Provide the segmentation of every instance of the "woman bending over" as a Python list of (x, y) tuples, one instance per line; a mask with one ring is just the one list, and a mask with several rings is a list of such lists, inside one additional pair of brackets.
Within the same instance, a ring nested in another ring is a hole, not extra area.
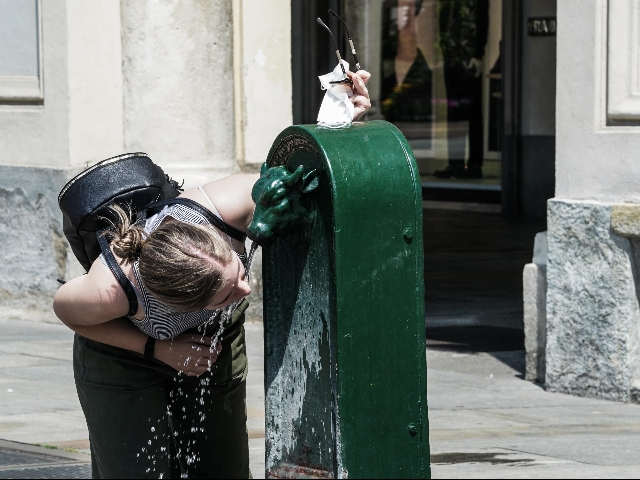
[[(214, 227), (199, 210), (204, 208), (237, 231), (245, 232), (252, 218), (255, 206), (251, 198), (251, 190), (259, 175), (234, 175), (184, 192), (179, 196), (198, 203), (198, 209), (181, 204), (171, 205), (133, 226), (123, 209), (113, 209), (118, 219), (100, 258), (92, 264), (88, 274), (71, 280), (60, 288), (54, 299), (55, 314), (76, 333), (74, 343), (74, 372), (78, 395), (89, 426), (93, 478), (173, 478), (187, 475), (192, 478), (249, 478), (249, 466), (245, 403), (247, 363), (245, 347), (244, 314), (248, 304), (245, 298), (250, 292), (244, 243)], [(370, 76), (367, 72), (348, 73), (354, 83), (356, 119), (362, 116), (370, 107), (366, 83)], [(135, 292), (138, 305), (131, 305), (117, 275), (125, 277)]]

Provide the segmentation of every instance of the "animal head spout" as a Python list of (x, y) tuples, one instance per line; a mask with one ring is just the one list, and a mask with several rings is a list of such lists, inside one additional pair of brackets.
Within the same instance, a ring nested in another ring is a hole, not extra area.
[(253, 219), (248, 228), (249, 237), (262, 245), (267, 243), (280, 233), (305, 221), (309, 214), (300, 204), (300, 196), (313, 191), (318, 187), (319, 179), (315, 170), (304, 173), (303, 166), (299, 166), (294, 172), (290, 172), (283, 166), (269, 168), (265, 162), (261, 169), (261, 176), (252, 189), (252, 197), (256, 205)]

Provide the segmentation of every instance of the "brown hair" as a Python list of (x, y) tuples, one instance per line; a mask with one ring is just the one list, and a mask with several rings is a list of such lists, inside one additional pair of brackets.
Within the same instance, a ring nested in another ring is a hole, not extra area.
[(141, 280), (150, 293), (164, 303), (182, 312), (203, 310), (225, 285), (220, 266), (225, 266), (232, 260), (232, 252), (230, 247), (212, 226), (195, 225), (177, 221), (164, 222), (152, 233), (148, 234), (140, 227), (131, 223), (131, 213), (118, 206), (111, 206), (110, 209), (118, 220), (112, 223), (114, 228), (110, 233), (114, 253), (123, 260), (125, 264), (138, 260)]

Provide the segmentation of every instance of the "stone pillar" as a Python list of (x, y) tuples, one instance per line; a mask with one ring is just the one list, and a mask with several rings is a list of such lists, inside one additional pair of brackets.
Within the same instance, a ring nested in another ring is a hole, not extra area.
[(637, 37), (640, 32), (640, 0), (609, 2), (598, 0), (563, 0), (558, 2), (556, 150), (556, 175), (555, 198), (548, 203), (548, 234), (546, 386), (549, 390), (621, 401), (637, 400), (640, 356), (640, 310), (638, 306), (638, 289), (636, 240), (624, 234), (616, 219), (619, 206), (640, 204), (640, 163), (636, 160), (640, 146), (640, 102), (631, 87), (639, 74)]
[(547, 328), (546, 369), (546, 388), (552, 391), (597, 397), (620, 401), (630, 401), (638, 386), (640, 354), (640, 316), (637, 293), (637, 259), (634, 246), (631, 241), (616, 234), (611, 228), (612, 205), (593, 202), (572, 202), (553, 200), (549, 202)]
[(265, 161), (273, 140), (280, 132), (292, 124), (291, 32), (291, 0), (234, 0), (236, 39), (240, 40), (240, 45), (233, 45), (236, 52), (236, 113), (237, 157), (242, 170), (257, 171)]
[(179, 180), (185, 179), (185, 186), (192, 187), (238, 171), (235, 155), (233, 44), (232, 3), (228, 0), (176, 0), (159, 2), (151, 0), (121, 0), (124, 95), (124, 146), (126, 151), (144, 151), (168, 173)]

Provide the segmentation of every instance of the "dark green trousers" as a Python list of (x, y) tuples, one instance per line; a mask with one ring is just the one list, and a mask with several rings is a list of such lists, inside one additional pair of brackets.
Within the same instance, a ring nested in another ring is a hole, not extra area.
[(247, 363), (244, 327), (244, 312), (249, 304), (245, 300), (233, 317), (232, 325), (225, 331), (221, 353), (211, 371), (199, 377), (180, 375), (162, 362), (145, 360), (142, 355), (96, 342), (77, 335), (74, 342), (74, 372), (78, 394), (88, 425), (91, 449), (93, 478), (179, 478), (185, 474), (190, 478), (249, 478), (248, 436), (246, 425), (246, 383)]

